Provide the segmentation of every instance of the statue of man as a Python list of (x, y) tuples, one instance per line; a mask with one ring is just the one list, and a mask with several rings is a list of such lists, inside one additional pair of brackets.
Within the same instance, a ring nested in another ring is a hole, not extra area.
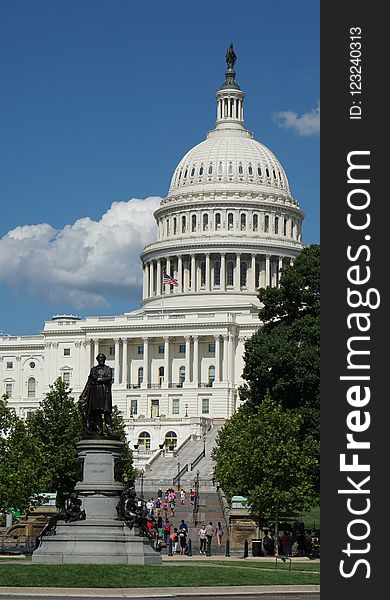
[(103, 353), (99, 353), (96, 358), (98, 364), (91, 369), (87, 382), (79, 400), (79, 404), (84, 423), (84, 432), (88, 435), (104, 435), (103, 420), (108, 434), (113, 436), (112, 425), (112, 395), (111, 391), (112, 381), (112, 369), (105, 364), (106, 357)]
[(233, 69), (237, 57), (235, 52), (233, 48), (233, 44), (231, 43), (226, 52), (226, 60), (227, 66), (229, 69)]

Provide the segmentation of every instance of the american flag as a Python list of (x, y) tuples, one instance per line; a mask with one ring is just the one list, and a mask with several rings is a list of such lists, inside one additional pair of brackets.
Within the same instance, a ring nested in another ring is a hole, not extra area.
[(177, 280), (166, 273), (164, 273), (163, 276), (163, 283), (165, 284), (169, 284), (175, 286), (176, 288), (179, 284)]

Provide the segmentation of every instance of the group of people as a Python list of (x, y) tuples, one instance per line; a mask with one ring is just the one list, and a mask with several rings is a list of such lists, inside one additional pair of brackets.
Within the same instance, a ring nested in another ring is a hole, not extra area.
[(314, 558), (313, 554), (317, 553), (317, 547), (319, 547), (319, 543), (317, 538), (312, 536), (312, 532), (307, 530), (291, 533), (288, 531), (284, 531), (279, 534), (276, 541), (271, 531), (266, 531), (262, 541), (262, 551), (265, 556), (273, 556), (277, 549), (277, 554), (282, 556), (291, 557), (295, 556), (302, 557), (306, 556), (310, 558)]

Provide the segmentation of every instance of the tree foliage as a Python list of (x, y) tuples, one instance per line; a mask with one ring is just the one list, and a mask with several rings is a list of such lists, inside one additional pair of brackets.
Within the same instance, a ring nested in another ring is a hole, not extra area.
[(213, 452), (213, 457), (216, 462), (215, 474), (221, 483), (224, 490), (230, 497), (237, 494), (247, 496), (253, 514), (257, 516), (261, 515), (266, 519), (274, 515), (277, 521), (279, 513), (308, 509), (318, 500), (317, 478), (318, 464), (318, 441), (312, 436), (307, 436), (302, 443), (301, 430), (303, 417), (298, 412), (285, 409), (268, 394), (254, 413), (238, 411), (228, 422), (218, 434), (216, 447)]
[(305, 248), (295, 261), (294, 265), (283, 270), (279, 288), (268, 288), (260, 291), (259, 297), (264, 306), (260, 311), (259, 315), (264, 324), (245, 345), (243, 378), (246, 382), (240, 390), (240, 398), (245, 401), (244, 410), (252, 412), (261, 404), (269, 391), (272, 398), (278, 399), (284, 408), (297, 409), (304, 417), (304, 429), (319, 432), (319, 376), (320, 356), (319, 352), (320, 334), (320, 278), (320, 246), (313, 245)]
[(133, 455), (131, 450), (129, 444), (126, 433), (126, 428), (124, 420), (122, 415), (116, 405), (115, 407), (114, 405), (112, 413), (112, 424), (113, 430), (116, 436), (125, 444), (122, 455), (123, 467), (123, 472), (125, 477), (126, 475), (129, 481), (135, 478), (136, 474), (136, 471), (133, 465)]

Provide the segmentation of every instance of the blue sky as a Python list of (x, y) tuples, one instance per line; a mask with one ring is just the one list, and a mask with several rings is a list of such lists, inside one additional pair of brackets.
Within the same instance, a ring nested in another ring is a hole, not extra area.
[[(0, 12), (0, 198), (2, 206), (0, 228), (0, 331), (14, 335), (38, 333), (53, 314), (118, 314), (139, 306), (141, 270), (137, 256), (145, 240), (154, 239), (153, 224), (148, 216), (167, 191), (174, 168), (186, 151), (202, 140), (215, 123), (215, 93), (224, 79), (226, 47), (233, 41), (238, 58), (235, 66), (240, 87), (246, 92), (245, 117), (246, 127), (276, 154), (288, 174), (292, 193), (305, 213), (304, 242), (319, 242), (319, 1), (311, 0), (266, 2), (262, 0), (184, 3), (180, 1), (86, 0), (2, 0)], [(91, 251), (82, 265), (81, 237)], [(111, 250), (107, 257), (102, 256), (108, 244)]]

